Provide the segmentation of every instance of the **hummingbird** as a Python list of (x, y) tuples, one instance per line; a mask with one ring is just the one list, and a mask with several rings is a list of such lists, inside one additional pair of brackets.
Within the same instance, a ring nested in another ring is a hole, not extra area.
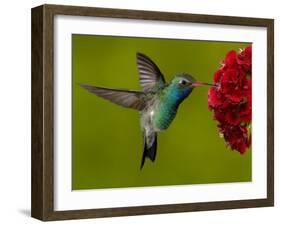
[(95, 95), (96, 95), (123, 107), (130, 108), (139, 111), (141, 128), (143, 133), (143, 148), (140, 169), (142, 169), (147, 158), (154, 162), (156, 158), (157, 148), (157, 133), (168, 129), (175, 117), (180, 104), (189, 96), (195, 87), (200, 86), (213, 86), (212, 84), (200, 82), (197, 82), (194, 77), (187, 73), (182, 73), (176, 74), (172, 80), (168, 83), (165, 80), (164, 76), (157, 65), (149, 57), (142, 53), (137, 53), (136, 58), (140, 84), (142, 88), (140, 91), (123, 89), (115, 89), (95, 86), (84, 84), (79, 85)]

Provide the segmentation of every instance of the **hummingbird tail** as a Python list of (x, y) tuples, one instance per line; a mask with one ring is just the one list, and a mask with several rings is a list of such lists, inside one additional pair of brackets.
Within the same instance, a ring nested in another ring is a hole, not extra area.
[(144, 137), (143, 153), (142, 157), (140, 170), (141, 169), (142, 169), (144, 165), (146, 157), (147, 158), (148, 158), (153, 162), (154, 162), (156, 158), (157, 148), (157, 134), (158, 133), (154, 132), (150, 134), (147, 138), (145, 134)]

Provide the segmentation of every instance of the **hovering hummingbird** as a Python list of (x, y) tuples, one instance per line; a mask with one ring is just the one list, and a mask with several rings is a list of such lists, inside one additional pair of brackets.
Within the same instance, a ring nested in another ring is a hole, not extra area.
[(140, 169), (142, 169), (146, 158), (148, 158), (153, 162), (155, 161), (157, 149), (157, 132), (165, 130), (169, 127), (176, 115), (179, 106), (185, 98), (187, 98), (195, 86), (212, 86), (212, 84), (198, 82), (190, 75), (186, 73), (182, 73), (175, 76), (170, 83), (166, 83), (165, 78), (156, 64), (147, 56), (141, 53), (136, 53), (140, 84), (142, 88), (142, 91), (137, 91), (121, 89), (115, 89), (92, 86), (92, 85), (81, 84), (81, 86), (90, 92), (121, 106), (134, 109), (140, 112), (141, 127), (143, 132), (144, 141), (143, 142), (143, 150)]

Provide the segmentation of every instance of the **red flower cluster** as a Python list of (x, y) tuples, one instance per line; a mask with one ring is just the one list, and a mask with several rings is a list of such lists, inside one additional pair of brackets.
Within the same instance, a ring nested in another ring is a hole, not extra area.
[(249, 130), (249, 124), (251, 123), (252, 113), (252, 84), (251, 80), (252, 52), (252, 47), (250, 46), (243, 49), (238, 55), (234, 50), (228, 52), (221, 66), (214, 74), (214, 80), (215, 86), (211, 88), (208, 93), (208, 101), (209, 109), (214, 112), (214, 119), (219, 122), (218, 127), (220, 132), (223, 136), (227, 144), (232, 150), (236, 150), (243, 154), (251, 144), (251, 138)]

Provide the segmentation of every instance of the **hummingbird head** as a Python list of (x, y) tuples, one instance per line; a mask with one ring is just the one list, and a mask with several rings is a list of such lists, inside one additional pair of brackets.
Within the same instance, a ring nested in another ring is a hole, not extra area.
[(173, 94), (180, 100), (182, 100), (186, 98), (192, 91), (194, 87), (201, 86), (212, 86), (212, 84), (207, 83), (197, 82), (195, 78), (189, 74), (185, 73), (181, 73), (181, 74), (176, 75), (171, 82), (170, 86), (173, 91)]
[(181, 74), (176, 75), (172, 80), (169, 86), (170, 93), (176, 100), (180, 102), (184, 100), (192, 91), (194, 87), (192, 84), (196, 81), (191, 75), (185, 73), (181, 73)]

